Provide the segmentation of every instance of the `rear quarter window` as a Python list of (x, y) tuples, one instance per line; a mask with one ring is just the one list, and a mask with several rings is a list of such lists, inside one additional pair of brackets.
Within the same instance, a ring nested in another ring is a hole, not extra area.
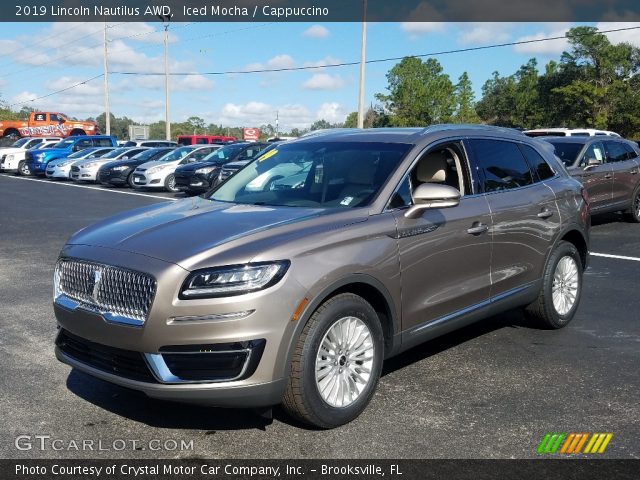
[(534, 148), (528, 145), (521, 144), (520, 147), (526, 159), (538, 180), (542, 181), (553, 177), (555, 174), (552, 168), (546, 161)]

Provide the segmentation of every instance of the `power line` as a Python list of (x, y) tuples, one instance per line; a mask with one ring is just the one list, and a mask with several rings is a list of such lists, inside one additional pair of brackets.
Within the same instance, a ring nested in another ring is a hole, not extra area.
[(28, 100), (7, 105), (6, 108), (10, 108), (17, 105), (21, 105), (32, 102), (52, 96), (72, 89), (77, 87), (88, 83), (96, 79), (100, 78), (104, 76), (104, 74), (100, 74), (72, 85), (50, 93), (48, 94), (33, 98)]
[[(566, 35), (558, 36), (488, 45), (427, 53), (423, 54), (409, 55), (369, 60), (366, 61), (367, 64), (388, 62), (401, 60), (405, 58), (420, 58), (438, 56), (457, 53), (461, 53), (519, 45), (530, 44), (563, 39), (567, 38)], [(354, 61), (350, 62), (344, 62), (321, 65), (264, 69), (240, 70), (234, 70), (211, 72), (173, 72), (169, 75), (178, 76), (201, 75), (208, 75), (215, 76), (237, 74), (272, 73), (280, 72), (301, 71), (352, 66), (359, 65), (361, 61)], [(602, 33), (610, 33), (640, 29), (640, 26), (598, 31), (593, 33), (586, 33), (574, 36), (589, 36)], [(136, 75), (145, 76), (164, 75), (164, 73), (152, 72), (110, 72), (114, 74), (125, 75)]]

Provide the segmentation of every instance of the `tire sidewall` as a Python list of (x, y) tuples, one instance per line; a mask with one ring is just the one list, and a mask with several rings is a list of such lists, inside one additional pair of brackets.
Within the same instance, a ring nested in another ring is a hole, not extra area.
[(631, 203), (631, 208), (629, 212), (629, 215), (632, 221), (636, 223), (640, 223), (640, 215), (636, 206), (637, 201), (640, 196), (640, 186), (638, 186), (634, 192), (632, 196)]
[(175, 178), (174, 175), (175, 174), (170, 174), (166, 177), (165, 182), (165, 188), (168, 192), (175, 193), (179, 191), (178, 189), (174, 187), (173, 190), (170, 186), (171, 180)]
[[(572, 244), (562, 241), (555, 249), (550, 257), (543, 285), (545, 297), (549, 300), (546, 302), (547, 316), (551, 325), (556, 328), (561, 328), (568, 324), (573, 318), (579, 306), (582, 293), (583, 281), (583, 268), (581, 259), (578, 251)], [(566, 256), (570, 256), (575, 261), (578, 271), (578, 288), (575, 301), (571, 309), (564, 315), (560, 315), (554, 307), (552, 289), (554, 277), (558, 263)]]
[[(365, 301), (358, 297), (352, 296), (333, 302), (316, 317), (307, 337), (303, 350), (301, 370), (303, 374), (305, 401), (309, 409), (317, 419), (315, 423), (324, 427), (333, 427), (345, 424), (351, 421), (361, 414), (368, 404), (375, 392), (382, 368), (384, 353), (384, 346), (382, 329), (377, 315), (371, 306)], [(374, 358), (370, 382), (356, 401), (346, 407), (340, 408), (334, 407), (325, 402), (317, 388), (315, 367), (317, 354), (324, 337), (332, 325), (339, 319), (348, 316), (357, 317), (365, 323), (371, 332), (374, 348)]]
[(32, 172), (25, 161), (21, 161), (18, 166), (18, 171), (19, 175), (24, 176), (30, 176)]

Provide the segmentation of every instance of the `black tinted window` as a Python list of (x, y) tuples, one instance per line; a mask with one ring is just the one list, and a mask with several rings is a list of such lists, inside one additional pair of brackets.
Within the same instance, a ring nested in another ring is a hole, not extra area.
[(100, 138), (98, 139), (93, 139), (93, 146), (102, 147), (108, 147), (113, 146), (112, 142), (110, 139), (104, 138)]
[(554, 176), (554, 172), (549, 165), (539, 153), (533, 148), (527, 145), (522, 144), (521, 148), (532, 170), (539, 180), (545, 180)]
[(624, 143), (623, 146), (627, 152), (628, 154), (628, 158), (630, 159), (634, 159), (638, 157), (638, 154), (630, 144)]
[(517, 144), (506, 141), (476, 139), (471, 141), (478, 166), (484, 174), (482, 181), (484, 192), (497, 191), (522, 187), (533, 183), (533, 176)]
[(624, 147), (622, 143), (610, 141), (605, 142), (607, 153), (607, 158), (609, 162), (615, 162), (627, 160), (628, 158), (627, 152)]

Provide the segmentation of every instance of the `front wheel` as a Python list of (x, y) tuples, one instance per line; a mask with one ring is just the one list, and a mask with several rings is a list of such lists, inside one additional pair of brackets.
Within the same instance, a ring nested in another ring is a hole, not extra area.
[(633, 223), (640, 223), (640, 185), (635, 191), (633, 195), (632, 200), (631, 208), (625, 212), (625, 216), (627, 220)]
[(165, 189), (169, 192), (174, 193), (179, 192), (179, 190), (176, 186), (176, 182), (174, 174), (171, 174), (166, 177), (165, 184)]
[(288, 385), (283, 400), (284, 409), (293, 417), (305, 423), (321, 428), (332, 428), (348, 423), (360, 415), (369, 403), (376, 389), (381, 372), (384, 353), (382, 328), (377, 314), (368, 302), (355, 294), (343, 293), (329, 299), (317, 309), (303, 330), (294, 353)]
[(20, 161), (18, 167), (18, 173), (23, 176), (30, 176), (32, 175), (32, 171), (29, 164), (25, 161)]
[(538, 299), (528, 306), (526, 312), (546, 328), (557, 329), (564, 327), (572, 320), (579, 305), (582, 287), (582, 278), (583, 272), (581, 259), (579, 253), (574, 245), (562, 240), (555, 248), (550, 257), (544, 273), (543, 284)]

